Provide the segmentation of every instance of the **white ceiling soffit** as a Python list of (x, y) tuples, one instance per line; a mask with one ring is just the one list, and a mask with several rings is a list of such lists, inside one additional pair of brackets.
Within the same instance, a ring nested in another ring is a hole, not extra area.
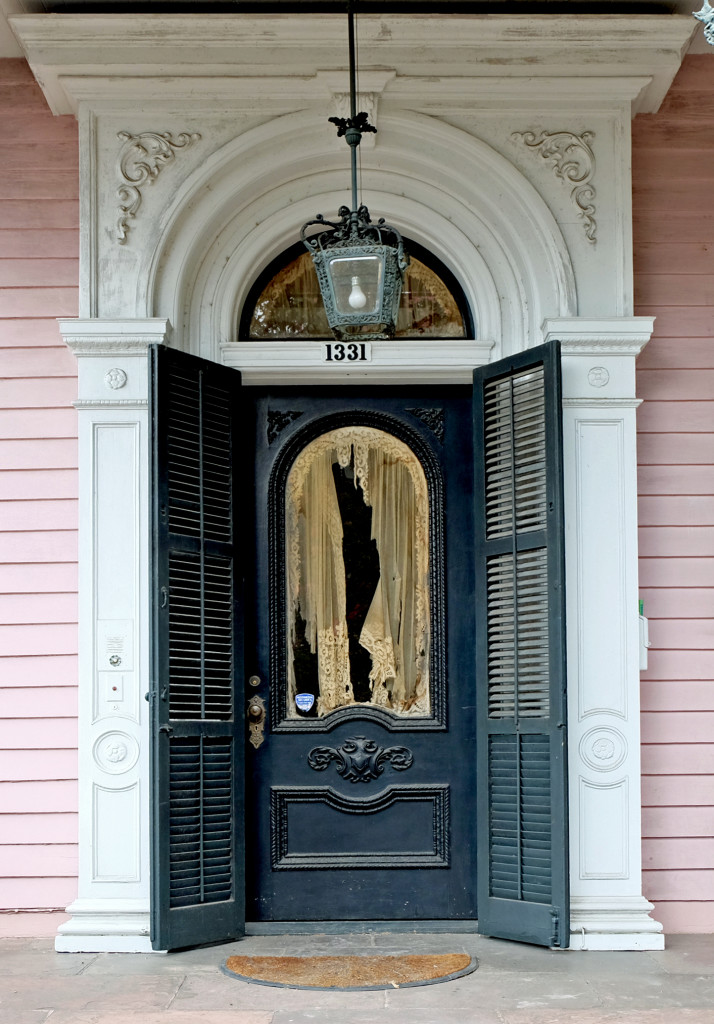
[[(142, 79), (220, 80), (237, 84), (243, 79), (293, 80), (298, 94), (301, 80), (313, 80), (319, 70), (344, 67), (345, 17), (330, 14), (317, 19), (292, 15), (189, 15), (74, 14), (52, 15), (20, 14), (9, 19), (54, 114), (75, 112), (83, 79), (93, 78), (92, 89), (119, 97), (123, 88)], [(533, 87), (539, 78), (639, 78), (648, 80), (632, 112), (656, 112), (670, 86), (698, 24), (691, 16), (636, 15), (538, 16), (528, 18), (509, 16), (362, 15), (359, 19), (360, 69), (387, 67), (396, 70), (397, 79), (427, 80), (436, 92), (455, 75), (462, 79), (529, 79)]]

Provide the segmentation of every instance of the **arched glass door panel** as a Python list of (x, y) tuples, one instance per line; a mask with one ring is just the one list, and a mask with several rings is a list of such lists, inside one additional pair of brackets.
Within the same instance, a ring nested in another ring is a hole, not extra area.
[(360, 425), (332, 429), (311, 441), (297, 456), (287, 476), (285, 500), (286, 602), (288, 687), (287, 718), (322, 717), (337, 709), (358, 705), (372, 705), (402, 716), (424, 717), (430, 715), (429, 680), (429, 503), (426, 477), (418, 458), (404, 442), (381, 429)]

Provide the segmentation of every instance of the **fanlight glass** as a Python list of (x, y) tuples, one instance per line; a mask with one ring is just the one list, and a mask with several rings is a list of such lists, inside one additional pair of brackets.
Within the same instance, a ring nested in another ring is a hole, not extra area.
[[(287, 253), (285, 261), (260, 281), (248, 301), (242, 318), (240, 336), (244, 340), (332, 340), (333, 335), (328, 323), (311, 255), (305, 251), (291, 259)], [(411, 261), (405, 272), (395, 335), (395, 340), (415, 338), (465, 338), (469, 336), (465, 313), (466, 305), (455, 281), (449, 286), (440, 274), (411, 251)], [(381, 261), (379, 257), (355, 258), (334, 257), (331, 261), (341, 281), (336, 298), (337, 303), (348, 303), (354, 290), (352, 278), (359, 277), (358, 285), (365, 297), (365, 309), (371, 309), (379, 292)]]

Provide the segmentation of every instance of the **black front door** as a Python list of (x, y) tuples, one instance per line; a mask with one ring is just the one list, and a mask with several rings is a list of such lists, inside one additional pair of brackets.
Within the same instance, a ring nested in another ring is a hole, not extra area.
[(244, 501), (253, 504), (253, 533), (243, 539), (250, 562), (246, 600), (246, 682), (244, 698), (249, 724), (246, 774), (247, 916), (250, 921), (475, 919), (475, 711), (472, 388), (413, 386), (388, 390), (372, 388), (251, 389), (246, 419), (254, 431), (255, 481), (245, 479)]

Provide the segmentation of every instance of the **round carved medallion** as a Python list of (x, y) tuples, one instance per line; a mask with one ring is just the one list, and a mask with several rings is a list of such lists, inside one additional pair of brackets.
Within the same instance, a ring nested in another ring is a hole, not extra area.
[(93, 757), (98, 766), (105, 772), (112, 774), (121, 774), (130, 770), (137, 762), (139, 755), (139, 747), (137, 742), (131, 735), (118, 731), (111, 731), (103, 734), (96, 740), (93, 749)]
[(599, 388), (606, 386), (610, 379), (609, 371), (604, 366), (595, 366), (590, 369), (588, 373), (588, 380), (591, 386)]
[(585, 733), (580, 742), (580, 753), (583, 761), (590, 767), (598, 771), (610, 771), (620, 766), (626, 757), (628, 747), (626, 737), (618, 730), (611, 727), (596, 727)]
[(124, 387), (127, 382), (127, 374), (123, 369), (114, 367), (108, 370), (104, 376), (104, 380), (107, 387), (113, 390), (116, 390)]

